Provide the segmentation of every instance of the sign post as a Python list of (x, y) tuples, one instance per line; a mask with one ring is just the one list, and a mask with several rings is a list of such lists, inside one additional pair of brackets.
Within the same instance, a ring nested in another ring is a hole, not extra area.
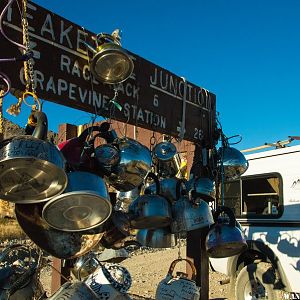
[[(106, 117), (111, 117), (116, 120), (177, 137), (181, 130), (184, 134), (183, 138), (209, 148), (213, 143), (212, 137), (215, 121), (216, 99), (215, 95), (148, 61), (133, 53), (129, 53), (134, 63), (134, 71), (130, 78), (124, 82), (116, 85), (103, 84), (92, 78), (89, 64), (92, 58), (92, 54), (88, 49), (85, 43), (95, 46), (94, 38), (95, 34), (33, 3), (28, 0), (27, 15), (29, 36), (33, 52), (35, 84), (38, 96), (43, 99), (76, 109), (93, 113)], [(18, 42), (22, 42), (22, 30), (18, 8), (16, 2), (8, 11), (4, 19), (3, 26), (7, 36)], [(24, 90), (23, 62), (0, 64), (1, 70), (9, 76), (14, 89)], [(17, 47), (0, 36), (2, 57), (21, 57), (21, 52)], [(112, 100), (117, 90), (118, 95), (116, 101), (122, 106), (122, 110), (114, 109)], [(0, 3), (0, 9), (4, 7), (4, 3)], [(185, 117), (185, 127), (181, 128)]]

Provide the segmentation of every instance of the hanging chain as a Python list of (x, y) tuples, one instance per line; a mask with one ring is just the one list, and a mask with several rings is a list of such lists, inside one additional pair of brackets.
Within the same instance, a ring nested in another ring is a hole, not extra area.
[(4, 127), (3, 110), (3, 97), (5, 93), (4, 90), (0, 90), (0, 139), (2, 140), (4, 136)]
[(151, 153), (152, 154), (154, 146), (156, 145), (156, 142), (155, 131), (153, 131), (152, 136), (150, 138), (150, 147), (149, 149)]
[[(26, 91), (30, 91), (30, 84), (31, 86), (31, 90), (35, 95), (36, 93), (34, 78), (34, 74), (33, 63), (32, 58), (28, 59), (29, 60), (24, 61), (24, 72), (26, 83)], [(27, 0), (23, 0), (22, 2), (23, 6), (23, 15), (22, 19), (23, 35), (23, 43), (26, 48), (26, 52), (30, 52), (30, 44), (28, 28), (28, 21), (26, 17), (27, 9)]]
[[(41, 105), (39, 101), (37, 101), (36, 91), (34, 78), (34, 74), (33, 63), (32, 58), (28, 58), (30, 59), (24, 61), (24, 71), (25, 87), (25, 91), (21, 96), (18, 92), (18, 95), (14, 95), (18, 98), (18, 102), (16, 104), (12, 104), (7, 110), (8, 113), (15, 116), (19, 115), (23, 101), (29, 106), (31, 106), (32, 110), (40, 109)], [(27, 50), (24, 50), (24, 54), (30, 52), (30, 44), (28, 28), (28, 22), (26, 17), (27, 9), (27, 0), (22, 0), (22, 24), (23, 40), (23, 44)], [(28, 105), (24, 100), (28, 94), (32, 95), (34, 99), (34, 105)]]
[(40, 248), (39, 250), (39, 253), (37, 267), (36, 271), (34, 275), (34, 284), (35, 288), (34, 295), (33, 299), (36, 300), (40, 299), (45, 293), (45, 292), (40, 280), (41, 270), (45, 267), (46, 263), (45, 264), (45, 259), (43, 256), (43, 252)]
[(182, 259), (181, 252), (181, 232), (179, 232), (178, 235), (178, 259)]

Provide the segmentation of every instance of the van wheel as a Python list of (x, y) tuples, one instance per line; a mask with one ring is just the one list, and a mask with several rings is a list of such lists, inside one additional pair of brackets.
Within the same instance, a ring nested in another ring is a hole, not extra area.
[(274, 290), (274, 285), (276, 281), (276, 277), (271, 264), (262, 262), (250, 264), (244, 267), (237, 276), (235, 289), (236, 299), (243, 300), (252, 300), (261, 299), (276, 300), (280, 299), (281, 292), (278, 290)]

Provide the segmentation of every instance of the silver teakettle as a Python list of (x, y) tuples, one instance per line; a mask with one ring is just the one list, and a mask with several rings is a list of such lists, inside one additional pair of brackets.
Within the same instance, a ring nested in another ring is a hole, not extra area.
[(157, 167), (157, 171), (160, 176), (164, 178), (172, 177), (176, 176), (176, 175), (180, 169), (181, 162), (180, 157), (174, 144), (170, 142), (166, 141), (159, 143), (154, 147), (153, 152), (153, 158), (154, 162)]
[(189, 198), (187, 194), (182, 195), (180, 188), (183, 182), (178, 182), (176, 187), (177, 201), (172, 205), (173, 220), (171, 225), (171, 229), (173, 233), (184, 232), (206, 227), (214, 224), (213, 216), (210, 208), (208, 204), (203, 200), (199, 198), (195, 199)]
[(151, 169), (152, 160), (150, 152), (148, 148), (136, 141), (132, 139), (124, 137), (116, 140), (115, 147), (118, 149), (120, 158), (117, 164), (113, 165), (111, 169), (111, 174), (106, 178), (109, 184), (113, 186), (116, 190), (124, 192), (132, 190), (142, 184), (147, 174)]
[(249, 164), (244, 155), (238, 150), (234, 148), (230, 147), (220, 147), (218, 151), (218, 156), (219, 154), (220, 161), (219, 165), (223, 165), (224, 173), (224, 180), (234, 180), (240, 178), (240, 176), (244, 173), (245, 173), (248, 168)]
[[(218, 208), (214, 215), (216, 221), (215, 225), (211, 228), (206, 237), (206, 248), (208, 256), (214, 258), (221, 258), (228, 257), (239, 254), (247, 249), (247, 245), (246, 241), (242, 232), (238, 227), (236, 221), (233, 211), (229, 207), (222, 207)], [(225, 223), (219, 219), (218, 219), (221, 213), (225, 213), (229, 218), (229, 223)]]

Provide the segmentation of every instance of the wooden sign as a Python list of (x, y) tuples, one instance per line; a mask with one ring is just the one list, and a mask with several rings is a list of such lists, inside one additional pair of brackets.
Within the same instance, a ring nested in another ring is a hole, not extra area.
[[(95, 34), (78, 25), (71, 22), (29, 1), (27, 7), (28, 30), (32, 49), (34, 53), (34, 74), (37, 92), (40, 98), (77, 109), (100, 115), (173, 136), (178, 137), (181, 132), (184, 139), (209, 147), (213, 145), (213, 133), (215, 125), (216, 99), (215, 95), (152, 63), (135, 54), (129, 52), (134, 62), (134, 71), (130, 78), (118, 85), (103, 84), (92, 78), (90, 70), (90, 62), (94, 53), (87, 49), (86, 43), (95, 46), (94, 38)], [(17, 4), (17, 0), (5, 15), (3, 25), (6, 35), (13, 40), (22, 43), (22, 30), (20, 13)], [(24, 90), (23, 63), (0, 63), (0, 70), (8, 75), (14, 88)], [(21, 52), (16, 46), (9, 42), (1, 35), (1, 58), (14, 57), (19, 57)], [(117, 90), (116, 101), (121, 105), (122, 111), (118, 110), (110, 100), (114, 97)], [(2, 1), (0, 5), (1, 11), (6, 3)]]

